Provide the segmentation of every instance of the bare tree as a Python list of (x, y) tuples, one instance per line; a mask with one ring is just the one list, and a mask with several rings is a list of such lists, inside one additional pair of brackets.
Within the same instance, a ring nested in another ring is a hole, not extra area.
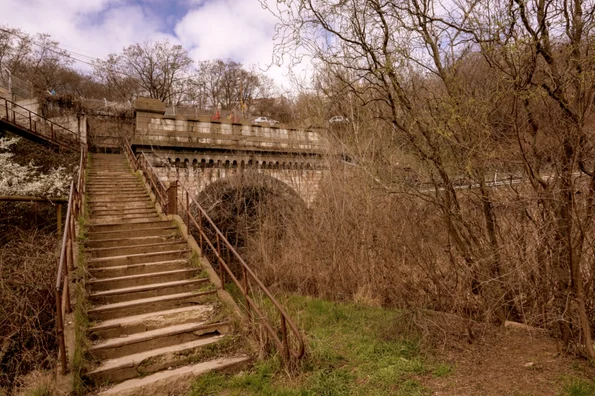
[[(593, 153), (592, 136), (595, 71), (595, 61), (591, 55), (594, 41), (593, 30), (595, 26), (593, 2), (584, 0), (544, 2), (540, 0), (526, 1), (481, 1), (470, 15), (469, 21), (461, 28), (473, 33), (474, 40), (481, 46), (481, 51), (494, 70), (506, 77), (514, 88), (514, 95), (510, 108), (514, 116), (512, 122), (518, 144), (518, 157), (522, 162), (540, 201), (548, 237), (542, 247), (553, 260), (541, 268), (544, 279), (553, 278), (553, 287), (548, 291), (554, 306), (551, 316), (563, 341), (567, 345), (571, 338), (573, 327), (580, 328), (586, 353), (591, 358), (595, 357), (587, 301), (593, 298), (590, 289), (593, 277), (589, 246), (592, 242), (593, 202), (595, 195), (595, 168), (590, 158)], [(585, 194), (577, 195), (584, 187), (575, 176), (579, 171), (591, 178)], [(484, 12), (489, 9), (498, 22), (487, 25)]]
[[(432, 180), (434, 192), (408, 190), (400, 193), (414, 194), (440, 211), (444, 228), (448, 234), (448, 250), (452, 268), (461, 274), (459, 298), (480, 296), (485, 304), (484, 312), (494, 314), (499, 321), (517, 316), (519, 296), (512, 273), (521, 269), (521, 262), (513, 270), (502, 256), (506, 250), (512, 258), (523, 253), (507, 250), (516, 244), (500, 232), (505, 226), (496, 207), (509, 203), (496, 201), (496, 193), (487, 186), (486, 178), (497, 168), (509, 167), (514, 172), (525, 172), (537, 192), (539, 221), (525, 208), (536, 232), (546, 232), (537, 260), (543, 267), (537, 282), (542, 291), (542, 306), (551, 306), (542, 323), (549, 326), (555, 323), (566, 346), (572, 338), (582, 344), (587, 355), (594, 357), (588, 311), (594, 297), (588, 294), (593, 281), (592, 270), (586, 248), (590, 241), (595, 180), (579, 200), (576, 192), (579, 187), (574, 176), (579, 170), (592, 177), (595, 173), (589, 158), (591, 138), (587, 130), (593, 101), (593, 66), (590, 54), (594, 5), (578, 0), (570, 2), (467, 1), (446, 4), (433, 0), (384, 1), (372, 0), (351, 0), (332, 3), (312, 0), (269, 2), (262, 0), (263, 4), (279, 17), (277, 53), (288, 53), (300, 60), (305, 48), (325, 68), (330, 78), (318, 87), (324, 93), (350, 92), (360, 105), (370, 108), (366, 121), (382, 120), (388, 133), (382, 137), (418, 159), (422, 180)], [(373, 151), (367, 150), (355, 158), (360, 165), (375, 164), (367, 170), (389, 195), (399, 192), (391, 188), (391, 170), (398, 163), (390, 153), (390, 144)], [(456, 187), (461, 177), (479, 185), (475, 193), (464, 193)], [(581, 328), (580, 335), (572, 333), (572, 328)], [(523, 199), (534, 199), (524, 191)]]
[(186, 82), (188, 70), (192, 63), (186, 50), (180, 45), (172, 45), (168, 40), (149, 43), (135, 44), (125, 48), (121, 54), (112, 54), (105, 60), (101, 60), (96, 63), (95, 71), (102, 81), (113, 86), (114, 90), (123, 92), (130, 91), (130, 83), (135, 83), (138, 88), (135, 93), (145, 95), (169, 103), (176, 103), (183, 95), (187, 86)]

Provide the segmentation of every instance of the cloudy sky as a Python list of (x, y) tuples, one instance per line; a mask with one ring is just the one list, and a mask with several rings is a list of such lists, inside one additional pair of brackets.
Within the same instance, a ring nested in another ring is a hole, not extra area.
[[(82, 56), (101, 59), (110, 53), (120, 52), (123, 47), (134, 43), (167, 38), (184, 46), (194, 60), (225, 59), (230, 58), (248, 65), (254, 64), (264, 70), (271, 62), (275, 19), (268, 11), (263, 9), (258, 0), (0, 0), (0, 24), (21, 29), (28, 33), (47, 33), (60, 42), (61, 48), (78, 53), (80, 59), (89, 59)], [(266, 73), (285, 86), (288, 80), (286, 67), (273, 66)], [(86, 68), (83, 63), (77, 67)]]

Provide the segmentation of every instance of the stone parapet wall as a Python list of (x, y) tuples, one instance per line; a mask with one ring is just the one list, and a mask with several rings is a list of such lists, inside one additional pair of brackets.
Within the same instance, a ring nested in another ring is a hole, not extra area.
[(143, 98), (135, 101), (136, 125), (136, 131), (133, 144), (140, 145), (155, 145), (167, 147), (219, 148), (229, 150), (243, 150), (312, 153), (322, 153), (328, 151), (328, 142), (322, 138), (319, 132), (311, 130), (301, 130), (289, 128), (232, 123), (213, 121), (200, 117), (195, 118), (183, 116), (164, 116), (165, 105), (158, 101)]

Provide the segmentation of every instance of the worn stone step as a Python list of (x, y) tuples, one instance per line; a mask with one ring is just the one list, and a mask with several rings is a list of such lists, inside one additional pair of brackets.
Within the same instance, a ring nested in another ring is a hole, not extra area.
[(191, 250), (187, 248), (185, 243), (184, 246), (179, 248), (168, 250), (164, 250), (153, 252), (105, 257), (91, 258), (86, 260), (90, 270), (91, 269), (106, 268), (106, 267), (117, 266), (152, 263), (165, 260), (188, 259)]
[(154, 221), (159, 220), (159, 216), (156, 214), (152, 215), (144, 215), (116, 216), (96, 216), (92, 218), (89, 222), (90, 225), (97, 225), (110, 224), (116, 222), (133, 223), (137, 223), (146, 222), (147, 220)]
[(134, 201), (109, 202), (95, 203), (89, 205), (89, 210), (91, 214), (96, 211), (105, 210), (112, 210), (135, 209), (151, 209), (155, 210), (153, 205), (147, 198), (142, 200)]
[(139, 299), (189, 292), (197, 290), (202, 286), (208, 283), (208, 277), (201, 279), (194, 279), (168, 282), (145, 285), (135, 286), (92, 293), (89, 298), (93, 304), (109, 304)]
[(115, 395), (122, 396), (151, 395), (156, 396), (167, 395), (170, 388), (180, 382), (190, 382), (192, 379), (214, 371), (233, 371), (238, 370), (251, 362), (250, 356), (244, 356), (227, 357), (223, 357), (204, 362), (182, 367), (172, 370), (161, 371), (141, 378), (131, 379), (100, 392), (97, 396), (111, 396)]
[(100, 279), (122, 277), (127, 276), (148, 274), (161, 272), (178, 270), (187, 268), (188, 264), (188, 260), (185, 258), (179, 259), (167, 260), (145, 263), (131, 265), (111, 266), (96, 268), (87, 268), (92, 277)]
[(154, 297), (104, 305), (88, 309), (88, 316), (93, 320), (104, 320), (118, 318), (152, 312), (160, 311), (194, 305), (201, 304), (212, 299), (215, 294), (215, 290), (201, 292), (190, 292), (164, 296)]
[(137, 200), (130, 202), (126, 199), (118, 201), (110, 202), (92, 203), (89, 207), (89, 213), (100, 213), (111, 210), (113, 211), (130, 210), (146, 210), (150, 209), (155, 211), (155, 207), (149, 199)]
[[(110, 278), (105, 278), (91, 279), (87, 281), (87, 286), (91, 292), (96, 292), (135, 286), (147, 285), (151, 284), (169, 282), (191, 279), (196, 277), (200, 272), (199, 268), (188, 267), (180, 269), (143, 274), (123, 276)], [(187, 263), (182, 259), (182, 265)]]
[(92, 174), (94, 173), (89, 174), (88, 183), (101, 183), (110, 184), (128, 182), (130, 181), (139, 182), (139, 178), (135, 175), (129, 170), (123, 170), (119, 171), (113, 171), (98, 173)]
[(174, 325), (129, 335), (125, 337), (112, 338), (106, 339), (90, 347), (88, 350), (92, 355), (100, 359), (112, 359), (150, 350), (184, 343), (197, 340), (206, 335), (213, 336), (215, 332), (219, 336), (227, 333), (230, 325), (226, 322), (207, 323), (195, 322)]
[(99, 337), (105, 339), (110, 338), (114, 338), (165, 327), (180, 324), (210, 321), (218, 311), (217, 307), (221, 304), (217, 302), (211, 303), (204, 303), (204, 304), (147, 313), (107, 320), (101, 322), (89, 328), (88, 331), (89, 336), (94, 338)]
[(98, 241), (113, 240), (125, 238), (140, 237), (149, 237), (169, 235), (177, 231), (177, 227), (172, 225), (171, 222), (166, 222), (167, 226), (146, 228), (129, 230), (115, 230), (103, 231), (87, 232), (86, 235), (90, 241)]
[(119, 238), (99, 240), (87, 240), (85, 243), (86, 248), (92, 249), (109, 248), (123, 246), (131, 246), (153, 244), (163, 242), (172, 241), (179, 237), (177, 233), (172, 232), (168, 235), (146, 236), (135, 236), (127, 238)]
[(125, 201), (131, 202), (134, 201), (146, 201), (144, 202), (150, 201), (148, 194), (144, 194), (126, 195), (119, 196), (113, 195), (109, 195), (93, 197), (89, 197), (87, 201), (88, 204), (106, 204)]
[(125, 190), (143, 190), (146, 188), (138, 181), (132, 181), (124, 183), (111, 183), (101, 184), (90, 182), (87, 185), (87, 190), (91, 196), (100, 193), (108, 191), (116, 191), (120, 189)]
[(119, 186), (137, 186), (142, 185), (139, 179), (135, 176), (128, 174), (124, 175), (124, 174), (111, 173), (104, 177), (90, 176), (87, 182), (87, 187), (101, 188)]
[[(214, 336), (199, 340), (139, 353), (121, 358), (107, 360), (94, 370), (88, 373), (93, 382), (98, 383), (108, 379), (112, 382), (124, 382), (100, 394), (119, 395), (127, 394), (132, 395), (167, 395), (169, 386), (163, 383), (164, 388), (156, 393), (150, 389), (158, 383), (163, 382), (163, 378), (170, 378), (173, 373), (179, 382), (182, 378), (181, 373), (185, 373), (190, 381), (189, 373), (196, 375), (201, 372), (237, 368), (243, 364), (247, 364), (250, 360), (247, 356), (218, 358), (202, 363), (201, 370), (195, 367), (197, 365), (182, 366), (197, 361), (205, 347), (210, 346), (215, 347), (216, 343), (223, 340), (225, 336)], [(154, 378), (148, 373), (159, 377)], [(195, 370), (188, 370), (194, 366)], [(143, 378), (132, 379), (139, 376)]]
[(141, 193), (146, 192), (145, 187), (137, 183), (123, 184), (100, 186), (95, 185), (87, 186), (87, 193), (92, 197), (100, 195), (111, 194), (120, 192), (129, 194), (134, 193)]
[(148, 193), (143, 189), (139, 189), (138, 191), (130, 192), (118, 190), (114, 191), (96, 192), (90, 195), (89, 196), (89, 201), (93, 203), (98, 202), (103, 202), (116, 199), (120, 201), (124, 198), (127, 200), (137, 200), (143, 198), (148, 200)]
[(127, 207), (129, 204), (131, 207), (140, 206), (145, 206), (150, 204), (153, 208), (153, 205), (147, 197), (142, 198), (128, 199), (124, 201), (97, 201), (89, 203), (88, 204), (89, 209), (100, 208), (118, 208)]
[(105, 209), (90, 209), (89, 216), (92, 218), (103, 216), (138, 215), (147, 215), (151, 216), (157, 213), (154, 207), (147, 204), (146, 207), (133, 207), (127, 208)]
[(151, 221), (132, 223), (127, 223), (117, 222), (105, 224), (95, 225), (89, 225), (89, 233), (100, 232), (127, 231), (157, 228), (166, 227), (170, 227), (174, 224), (168, 220), (154, 220), (156, 221)]
[(85, 252), (89, 258), (103, 258), (139, 254), (154, 253), (164, 251), (169, 251), (186, 248), (187, 244), (183, 239), (176, 239), (162, 242), (138, 245), (122, 246), (99, 248), (89, 248), (85, 250)]

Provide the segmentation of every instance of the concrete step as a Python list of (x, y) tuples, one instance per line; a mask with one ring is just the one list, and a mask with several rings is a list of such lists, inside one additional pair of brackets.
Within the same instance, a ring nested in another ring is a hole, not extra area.
[(197, 290), (202, 286), (208, 283), (208, 277), (201, 279), (195, 279), (175, 281), (128, 287), (106, 291), (95, 292), (90, 294), (90, 301), (94, 304), (109, 304), (146, 298), (189, 292)]
[(125, 337), (111, 338), (103, 340), (91, 346), (88, 350), (92, 355), (100, 359), (113, 359), (129, 355), (197, 340), (206, 335), (217, 336), (228, 333), (230, 327), (229, 323), (218, 322), (214, 323), (194, 322), (182, 324), (173, 325), (143, 332), (131, 334)]
[[(90, 191), (93, 195), (93, 193), (102, 192), (108, 190), (115, 190), (119, 188), (124, 189), (144, 189), (145, 187), (137, 180), (131, 180), (127, 182), (107, 183), (101, 183), (91, 182), (87, 183), (87, 191)], [(116, 178), (119, 176), (113, 176)]]
[(146, 191), (145, 187), (138, 182), (129, 182), (131, 183), (121, 184), (99, 185), (93, 184), (87, 186), (87, 192), (92, 196), (96, 194), (104, 193), (109, 192), (114, 192), (122, 190), (131, 191)]
[(93, 320), (103, 320), (112, 319), (152, 312), (154, 312), (195, 305), (207, 302), (215, 296), (215, 290), (201, 292), (191, 292), (176, 294), (165, 296), (154, 297), (98, 306), (88, 310), (89, 317)]
[(186, 248), (186, 243), (185, 246), (180, 248), (169, 250), (162, 250), (155, 252), (105, 257), (91, 258), (86, 260), (90, 270), (116, 266), (124, 266), (128, 265), (153, 263), (161, 261), (183, 259), (188, 259), (191, 251), (190, 249)]
[[(87, 281), (87, 286), (91, 292), (96, 292), (135, 286), (147, 285), (151, 284), (177, 281), (191, 279), (197, 276), (200, 271), (198, 268), (185, 267), (180, 269), (142, 274), (115, 277), (111, 278), (103, 278), (91, 279)], [(185, 266), (186, 262), (185, 260), (180, 260), (181, 264)]]
[(91, 203), (99, 203), (109, 201), (114, 201), (122, 202), (124, 198), (127, 202), (127, 200), (133, 200), (148, 199), (148, 192), (139, 190), (138, 192), (131, 192), (129, 193), (125, 191), (97, 193), (88, 196)]
[(116, 197), (118, 200), (122, 198), (120, 197), (124, 197), (128, 200), (133, 200), (146, 199), (148, 198), (148, 194), (146, 191), (142, 193), (126, 194), (122, 194), (120, 195), (112, 193), (100, 194), (95, 194), (88, 197), (88, 203), (99, 203), (109, 201), (113, 201)]
[(251, 362), (251, 358), (246, 355), (231, 357), (221, 357), (209, 361), (181, 367), (176, 369), (158, 372), (154, 374), (135, 379), (131, 379), (100, 392), (97, 396), (126, 396), (149, 395), (158, 396), (167, 395), (172, 386), (181, 382), (185, 382), (190, 383), (192, 379), (213, 371), (236, 371), (247, 365)]
[(187, 242), (179, 238), (177, 238), (172, 240), (156, 243), (122, 246), (99, 248), (89, 248), (85, 250), (85, 252), (89, 258), (103, 258), (139, 254), (154, 253), (164, 251), (169, 251), (187, 248)]
[(101, 232), (126, 231), (147, 229), (167, 227), (171, 227), (173, 224), (173, 222), (169, 220), (159, 220), (155, 221), (151, 221), (132, 223), (115, 223), (96, 225), (92, 225), (88, 228), (90, 232)]
[(171, 222), (167, 222), (168, 226), (136, 229), (130, 230), (126, 229), (122, 230), (113, 230), (103, 231), (87, 232), (87, 238), (92, 241), (101, 241), (135, 237), (151, 237), (169, 235), (177, 232), (177, 227), (172, 225)]
[(156, 221), (160, 219), (156, 213), (155, 215), (145, 216), (140, 215), (120, 216), (97, 216), (91, 219), (89, 222), (90, 225), (97, 225), (110, 224), (115, 222), (134, 223), (139, 223), (148, 221)]
[[(122, 392), (132, 392), (136, 388), (138, 392), (138, 384), (153, 384), (157, 383), (146, 374), (156, 375), (161, 378), (174, 372), (173, 368), (181, 367), (177, 370), (195, 366), (179, 367), (197, 360), (194, 356), (199, 357), (206, 347), (215, 347), (216, 343), (223, 340), (225, 336), (213, 336), (202, 339), (127, 356), (122, 358), (107, 360), (87, 375), (96, 383), (102, 382), (108, 379), (112, 382), (130, 381), (123, 382), (111, 389), (105, 394), (122, 395)], [(202, 363), (205, 372), (238, 366), (249, 362), (249, 358), (244, 355), (236, 358), (217, 358), (212, 361)], [(141, 395), (163, 395), (170, 394), (166, 391), (157, 393), (151, 391), (148, 385), (142, 393), (129, 393)], [(132, 379), (139, 376), (143, 378)], [(207, 371), (206, 367), (211, 367)]]
[(216, 315), (219, 303), (205, 303), (205, 304), (172, 309), (136, 315), (103, 321), (88, 329), (88, 333), (90, 337), (95, 338), (99, 337), (104, 339), (120, 337), (142, 332), (179, 324), (202, 322), (208, 322)]
[(101, 174), (90, 174), (87, 181), (87, 185), (104, 185), (108, 186), (120, 184), (129, 184), (133, 183), (140, 184), (140, 179), (129, 171), (126, 170), (121, 172), (116, 172), (112, 171)]
[(119, 184), (129, 182), (134, 182), (139, 183), (140, 179), (129, 170), (123, 170), (121, 171), (113, 171), (105, 172), (97, 174), (89, 173), (88, 183), (97, 184), (104, 183), (108, 185)]
[(114, 202), (94, 203), (89, 206), (89, 213), (93, 213), (101, 211), (110, 210), (120, 210), (143, 209), (150, 209), (155, 210), (154, 205), (148, 200), (144, 199), (139, 201), (127, 202)]
[(93, 213), (103, 211), (112, 210), (116, 211), (127, 210), (150, 209), (155, 210), (153, 203), (147, 198), (135, 200), (130, 202), (126, 199), (110, 202), (95, 202), (89, 205), (89, 209), (90, 213)]
[(173, 241), (178, 237), (178, 233), (172, 232), (168, 235), (152, 236), (143, 236), (137, 237), (137, 236), (126, 238), (119, 238), (99, 240), (89, 240), (85, 242), (86, 248), (90, 249), (107, 248), (123, 246), (133, 246), (140, 245), (153, 244), (162, 242)]
[(188, 262), (187, 257), (181, 259), (167, 260), (148, 263), (144, 263), (132, 265), (128, 265), (94, 268), (89, 268), (88, 270), (92, 277), (100, 279), (122, 277), (136, 275), (143, 275), (183, 269), (188, 267)]
[(146, 214), (150, 216), (157, 213), (154, 207), (148, 204), (144, 207), (119, 208), (113, 209), (90, 209), (89, 214), (90, 217), (93, 218), (101, 216), (110, 216), (129, 215)]

